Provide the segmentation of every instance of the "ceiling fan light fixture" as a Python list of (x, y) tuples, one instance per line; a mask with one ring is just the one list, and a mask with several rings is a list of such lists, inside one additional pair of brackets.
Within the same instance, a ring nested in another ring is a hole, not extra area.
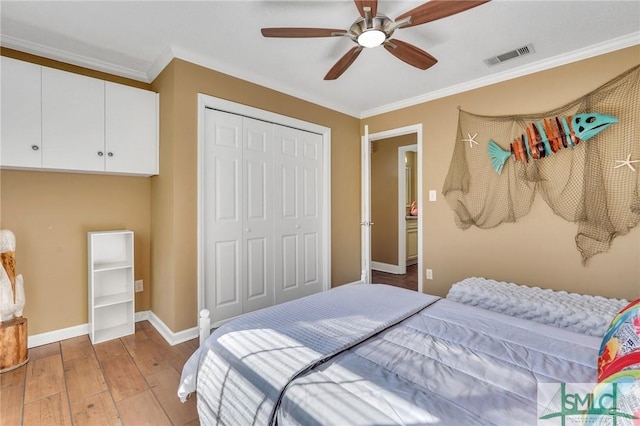
[(358, 44), (362, 46), (367, 48), (371, 48), (376, 47), (382, 44), (386, 39), (386, 35), (383, 31), (376, 29), (370, 29), (361, 33), (357, 38)]

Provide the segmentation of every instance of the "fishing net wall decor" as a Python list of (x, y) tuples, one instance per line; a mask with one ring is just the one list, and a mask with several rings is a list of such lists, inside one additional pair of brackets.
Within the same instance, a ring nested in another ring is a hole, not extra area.
[[(557, 109), (539, 114), (506, 116), (481, 116), (460, 110), (457, 134), (453, 155), (443, 189), (443, 193), (454, 212), (457, 227), (465, 229), (473, 225), (483, 229), (495, 227), (505, 222), (515, 222), (529, 212), (537, 190), (556, 215), (579, 225), (575, 240), (584, 262), (596, 254), (607, 251), (616, 236), (625, 235), (640, 222), (640, 64), (586, 95)], [(500, 158), (492, 160), (489, 153), (491, 140), (498, 145), (492, 148)], [(599, 120), (605, 120), (618, 119), (603, 126)]]

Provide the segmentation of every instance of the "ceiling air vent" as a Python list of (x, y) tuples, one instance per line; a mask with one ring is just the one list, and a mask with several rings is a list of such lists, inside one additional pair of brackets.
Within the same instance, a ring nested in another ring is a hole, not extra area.
[(485, 59), (484, 62), (489, 66), (493, 66), (501, 63), (521, 56), (530, 54), (536, 52), (531, 43), (527, 45), (502, 54), (489, 58)]

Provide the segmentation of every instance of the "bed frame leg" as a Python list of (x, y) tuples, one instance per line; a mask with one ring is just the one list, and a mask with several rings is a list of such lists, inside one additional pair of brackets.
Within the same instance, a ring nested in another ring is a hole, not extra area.
[(199, 343), (201, 346), (210, 335), (210, 330), (211, 326), (210, 321), (210, 313), (208, 309), (204, 309), (200, 311), (199, 324)]

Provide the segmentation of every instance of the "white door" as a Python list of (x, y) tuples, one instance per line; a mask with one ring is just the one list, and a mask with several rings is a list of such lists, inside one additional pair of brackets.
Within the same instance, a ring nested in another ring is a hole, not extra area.
[(41, 119), (41, 66), (5, 57), (1, 57), (1, 123), (0, 164), (5, 166), (42, 168)]
[(245, 117), (243, 123), (244, 165), (243, 169), (244, 181), (242, 185), (243, 193), (243, 219), (244, 233), (242, 242), (243, 248), (243, 313), (269, 306), (274, 305), (274, 278), (273, 255), (274, 233), (273, 210), (273, 124)]
[(274, 172), (275, 176), (274, 194), (275, 246), (275, 292), (276, 304), (321, 291), (323, 282), (322, 271), (323, 256), (322, 243), (322, 195), (323, 191), (322, 162), (323, 158), (322, 139), (320, 135), (292, 128), (276, 125), (275, 132)]
[[(423, 191), (421, 178), (422, 174), (422, 143), (422, 124), (418, 124), (372, 134), (368, 134), (368, 126), (365, 126), (365, 134), (362, 139), (362, 153), (361, 158), (362, 180), (361, 184), (362, 214), (362, 250), (361, 254), (362, 274), (361, 280), (365, 283), (370, 283), (371, 267), (371, 229), (372, 224), (371, 219), (371, 158), (370, 143), (373, 141), (412, 133), (416, 133), (416, 139), (419, 143), (417, 149), (417, 160), (418, 166), (417, 175), (418, 213), (424, 212), (421, 194)], [(417, 227), (418, 231), (417, 241), (418, 249), (418, 292), (423, 292), (423, 277), (420, 272), (422, 267), (422, 237), (421, 233), (422, 227), (421, 222), (424, 215), (420, 214), (417, 219), (418, 225)]]
[(95, 171), (105, 171), (104, 134), (104, 81), (46, 67), (42, 69), (42, 116), (43, 168)]
[(158, 173), (158, 124), (157, 103), (158, 95), (153, 92), (110, 82), (105, 82), (105, 139), (106, 171), (121, 173), (138, 173), (151, 175)]
[(207, 109), (205, 113), (204, 128), (204, 144), (201, 152), (204, 157), (203, 178), (204, 193), (203, 200), (203, 274), (205, 307), (211, 311), (212, 323), (239, 315), (243, 313), (242, 262), (242, 150), (242, 117), (235, 115)]

